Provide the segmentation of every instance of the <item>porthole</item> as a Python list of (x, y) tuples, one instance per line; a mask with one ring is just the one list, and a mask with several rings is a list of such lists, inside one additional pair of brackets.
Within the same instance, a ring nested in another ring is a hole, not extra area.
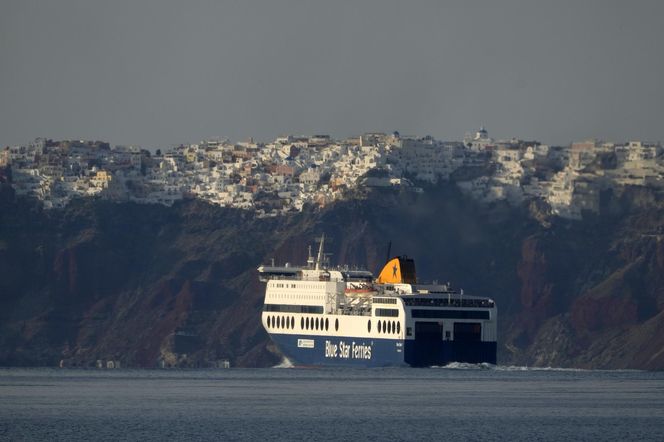
[(388, 333), (392, 333), (392, 324), (389, 320), (388, 323)]
[(368, 320), (367, 327), (368, 332), (371, 332), (371, 320)]
[(304, 329), (304, 317), (301, 317), (301, 322), (300, 327), (303, 331)]
[(378, 333), (382, 333), (382, 325), (381, 321), (378, 321)]
[(339, 327), (339, 323), (338, 319), (335, 319), (335, 331), (338, 331)]
[(329, 320), (327, 317), (325, 320), (325, 330), (327, 331), (329, 328)]
[(396, 332), (399, 333), (400, 333), (400, 322), (397, 322), (396, 325)]
[(310, 327), (309, 322), (309, 317), (307, 317), (305, 322), (306, 326), (306, 328), (308, 331)]
[(276, 317), (276, 327), (274, 328), (280, 328), (280, 318), (278, 317)]
[(271, 327), (271, 319), (269, 315), (266, 320), (268, 328), (269, 327)]
[(293, 317), (291, 317), (291, 329), (294, 329), (295, 327), (295, 318)]
[(396, 322), (393, 321), (392, 324), (392, 329), (394, 333), (397, 333)]
[(319, 328), (319, 320), (317, 317), (315, 320), (315, 329), (318, 330)]

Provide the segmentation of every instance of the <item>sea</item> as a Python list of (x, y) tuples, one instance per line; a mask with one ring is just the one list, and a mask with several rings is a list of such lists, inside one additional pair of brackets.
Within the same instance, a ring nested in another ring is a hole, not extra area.
[(405, 440), (596, 441), (607, 440), (664, 441), (664, 372), (575, 370), (457, 364), (434, 368), (342, 369), (336, 368), (296, 368), (287, 365), (263, 369), (138, 370), (124, 369), (109, 370), (37, 368), (0, 368), (0, 440), (17, 441), (165, 440), (176, 441), (351, 440), (398, 441)]

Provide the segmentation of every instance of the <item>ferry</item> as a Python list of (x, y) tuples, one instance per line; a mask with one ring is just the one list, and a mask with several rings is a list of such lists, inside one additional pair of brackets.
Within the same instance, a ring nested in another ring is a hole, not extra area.
[(390, 257), (376, 279), (370, 271), (329, 266), (329, 260), (324, 252), (324, 235), (320, 240), (317, 256), (312, 256), (310, 247), (306, 266), (296, 267), (288, 264), (281, 266), (263, 265), (258, 268), (259, 279), (266, 284), (262, 323), (269, 336), (284, 356), (297, 366), (350, 366), (365, 367), (410, 366), (416, 367), (443, 366), (453, 362), (496, 364), (497, 342), (497, 309), (494, 301), (490, 298), (467, 295), (451, 288), (449, 284), (421, 284), (417, 282), (414, 261), (406, 256)]

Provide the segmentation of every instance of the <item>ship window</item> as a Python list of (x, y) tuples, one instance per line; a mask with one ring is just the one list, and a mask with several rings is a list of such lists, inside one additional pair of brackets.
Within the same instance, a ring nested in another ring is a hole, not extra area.
[(325, 330), (327, 331), (329, 328), (329, 320), (327, 317), (325, 320)]
[(400, 333), (400, 322), (398, 322), (397, 321), (396, 328), (397, 333)]
[(382, 325), (381, 321), (378, 321), (378, 332), (381, 333), (382, 333)]
[(436, 310), (414, 309), (410, 312), (413, 318), (424, 318), (459, 319), (483, 319), (487, 320), (490, 319), (490, 313), (486, 310), (482, 311), (472, 310), (465, 311), (461, 310)]
[(309, 319), (307, 316), (306, 321), (306, 328), (308, 331), (309, 327)]
[(335, 331), (338, 331), (339, 327), (339, 323), (338, 319), (339, 318), (335, 319)]
[(319, 320), (317, 317), (315, 320), (315, 327), (317, 331), (319, 328)]
[(304, 329), (304, 319), (305, 318), (301, 317), (300, 328), (303, 329)]
[(387, 326), (388, 324), (388, 333), (392, 333), (392, 323), (388, 321)]
[(294, 317), (291, 317), (291, 328), (294, 329), (295, 327), (295, 321)]
[(284, 304), (264, 304), (263, 311), (269, 312), (292, 313), (304, 313), (323, 314), (324, 310), (323, 306), (298, 305)]
[(271, 318), (269, 315), (267, 318), (267, 323), (268, 327), (271, 327)]
[(284, 317), (283, 319), (285, 323), (285, 328), (288, 329), (290, 328), (290, 322), (288, 317)]
[(399, 310), (398, 309), (394, 309), (376, 308), (375, 311), (375, 316), (388, 317), (398, 317)]
[(280, 319), (282, 318), (278, 317), (277, 318), (277, 327), (275, 328), (281, 328), (281, 321)]
[(368, 320), (367, 327), (368, 332), (371, 332), (371, 320)]

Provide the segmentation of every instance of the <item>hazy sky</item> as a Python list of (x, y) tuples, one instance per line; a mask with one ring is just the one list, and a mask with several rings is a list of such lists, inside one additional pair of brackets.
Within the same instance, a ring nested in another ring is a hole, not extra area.
[(0, 145), (24, 143), (38, 137), (100, 139), (116, 144), (138, 144), (150, 149), (222, 135), (238, 141), (249, 136), (265, 141), (281, 134), (329, 133), (337, 138), (369, 131), (399, 131), (403, 134), (432, 135), (441, 139), (459, 139), (482, 123), (495, 138), (519, 137), (557, 144), (593, 137), (614, 140), (640, 139), (664, 141), (664, 1), (458, 1), (233, 1), (97, 0), (65, 1), (0, 0)]

